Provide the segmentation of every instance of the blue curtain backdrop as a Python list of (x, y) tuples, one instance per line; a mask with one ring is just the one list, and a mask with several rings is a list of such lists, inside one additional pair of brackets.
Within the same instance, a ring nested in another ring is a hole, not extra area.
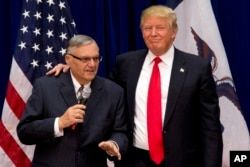
[[(112, 67), (113, 62), (116, 55), (131, 50), (140, 49), (145, 47), (141, 35), (139, 27), (140, 14), (143, 9), (153, 4), (165, 4), (167, 0), (80, 0), (76, 1), (68, 0), (69, 4), (71, 8), (71, 12), (76, 23), (78, 33), (86, 34), (95, 38), (100, 46), (101, 53), (104, 57), (104, 60), (101, 64), (99, 71), (99, 75), (103, 76), (107, 75)], [(250, 55), (248, 52), (250, 45), (250, 11), (248, 10), (250, 6), (250, 0), (242, 0), (239, 2), (232, 0), (223, 1), (219, 0), (211, 0), (214, 11), (220, 31), (228, 59), (233, 78), (235, 83), (237, 92), (243, 112), (249, 128), (250, 128), (250, 105), (249, 101), (250, 89), (249, 90), (250, 82), (249, 66), (250, 64)], [(0, 76), (1, 80), (0, 87), (0, 115), (3, 104), (5, 95), (6, 87), (8, 81), (12, 57), (16, 43), (16, 38), (19, 27), (19, 20), (21, 13), (21, 0), (10, 0), (6, 1), (2, 1), (0, 8), (0, 20), (1, 24), (0, 29), (0, 53), (1, 57), (0, 66)]]

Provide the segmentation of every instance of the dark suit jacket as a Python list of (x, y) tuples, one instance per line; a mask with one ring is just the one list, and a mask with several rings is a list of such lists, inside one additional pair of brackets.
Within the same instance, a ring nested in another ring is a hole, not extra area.
[[(163, 129), (163, 135), (165, 155), (165, 167), (221, 167), (222, 151), (222, 140), (221, 127), (219, 119), (220, 110), (219, 109), (215, 83), (211, 71), (211, 65), (201, 57), (185, 53), (175, 48), (173, 65), (172, 69), (167, 103)], [(130, 122), (131, 142), (134, 126), (135, 91), (140, 72), (148, 50), (140, 50), (123, 54), (118, 56), (113, 69), (111, 73), (110, 78), (119, 84), (125, 89), (126, 99), (126, 109), (127, 107)], [(128, 154), (133, 154), (128, 152)]]
[(78, 124), (75, 130), (68, 128), (64, 129), (64, 136), (55, 138), (54, 135), (54, 124), (55, 118), (60, 116), (65, 112), (67, 108), (77, 103), (75, 92), (72, 80), (69, 72), (65, 73), (62, 73), (58, 78), (53, 76), (46, 76), (39, 79), (34, 83), (33, 92), (27, 103), (26, 109), (17, 129), (18, 136), (21, 142), (25, 144), (36, 144), (34, 156), (32, 163), (32, 167), (40, 167), (44, 166), (49, 167), (74, 167), (78, 166), (85, 167), (106, 167), (107, 153), (99, 148), (98, 147), (98, 143), (106, 140), (114, 140), (119, 146), (121, 153), (125, 153), (128, 142), (127, 137), (125, 134), (127, 127), (124, 114), (124, 96), (123, 89), (119, 86), (111, 81), (100, 77), (96, 77), (91, 84), (92, 93), (88, 99), (85, 118), (83, 124)]

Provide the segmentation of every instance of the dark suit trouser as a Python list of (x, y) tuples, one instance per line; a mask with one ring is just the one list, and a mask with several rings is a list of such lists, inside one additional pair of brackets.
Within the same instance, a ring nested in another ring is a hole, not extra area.
[(132, 159), (133, 167), (164, 167), (164, 161), (159, 165), (155, 164), (151, 159), (148, 151), (133, 147), (132, 150), (132, 155), (133, 153)]

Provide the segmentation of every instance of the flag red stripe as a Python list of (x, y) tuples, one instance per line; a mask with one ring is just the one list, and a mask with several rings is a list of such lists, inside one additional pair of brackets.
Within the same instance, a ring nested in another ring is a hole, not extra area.
[(9, 80), (8, 84), (6, 96), (6, 99), (10, 107), (13, 112), (17, 117), (19, 119), (20, 119), (25, 108), (25, 103), (20, 96), (16, 90), (13, 86), (11, 82)]
[(0, 122), (0, 145), (5, 152), (11, 160), (15, 166), (23, 166), (27, 167), (30, 166), (31, 162), (29, 158), (27, 156), (22, 149), (11, 135), (6, 129), (1, 120)]

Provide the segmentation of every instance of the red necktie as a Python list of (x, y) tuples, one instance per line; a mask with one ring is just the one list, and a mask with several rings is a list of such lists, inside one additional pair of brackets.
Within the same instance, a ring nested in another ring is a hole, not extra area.
[(161, 87), (160, 72), (158, 67), (158, 63), (162, 60), (158, 57), (157, 56), (154, 60), (155, 62), (153, 68), (149, 85), (148, 93), (147, 108), (147, 118), (148, 136), (148, 140), (150, 156), (152, 160), (153, 161), (157, 164), (161, 163), (164, 157), (163, 143), (162, 134), (162, 128), (161, 107)]

